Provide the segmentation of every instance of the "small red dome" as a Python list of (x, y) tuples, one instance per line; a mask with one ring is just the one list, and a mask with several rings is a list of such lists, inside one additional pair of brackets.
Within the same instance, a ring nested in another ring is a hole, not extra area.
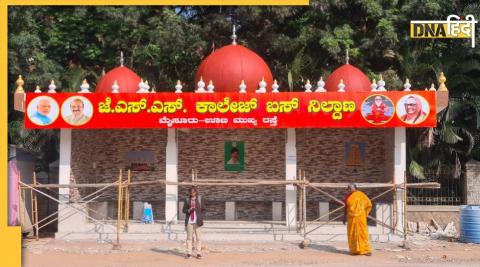
[(140, 83), (141, 79), (137, 74), (128, 68), (124, 66), (120, 66), (113, 69), (107, 73), (101, 78), (96, 87), (95, 92), (100, 93), (112, 93), (112, 86), (116, 80), (119, 86), (119, 93), (135, 93), (138, 89), (138, 84)]
[(348, 63), (336, 69), (328, 78), (325, 86), (327, 91), (334, 92), (338, 91), (338, 85), (342, 78), (345, 85), (345, 92), (360, 92), (371, 91), (370, 84), (371, 84), (368, 78), (362, 71)]
[(262, 58), (252, 51), (244, 46), (231, 44), (223, 47), (213, 52), (205, 59), (201, 63), (195, 77), (195, 87), (201, 76), (207, 85), (211, 79), (215, 87), (215, 92), (239, 92), (239, 87), (243, 79), (247, 87), (247, 92), (255, 92), (259, 83), (263, 77), (267, 84), (267, 91), (269, 91), (273, 82), (272, 74), (268, 66)]

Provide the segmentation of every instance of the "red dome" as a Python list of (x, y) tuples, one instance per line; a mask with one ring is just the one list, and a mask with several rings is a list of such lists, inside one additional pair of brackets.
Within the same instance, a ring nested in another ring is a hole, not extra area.
[(247, 92), (253, 92), (259, 87), (258, 85), (263, 76), (267, 84), (267, 90), (269, 91), (273, 82), (272, 74), (268, 66), (262, 58), (255, 53), (244, 46), (231, 44), (223, 47), (215, 51), (202, 61), (196, 74), (195, 81), (195, 87), (201, 76), (207, 85), (211, 79), (215, 87), (215, 92), (239, 92), (239, 87), (243, 79), (247, 87)]
[(116, 80), (119, 86), (119, 93), (135, 93), (138, 89), (138, 84), (140, 83), (141, 79), (137, 74), (128, 68), (124, 66), (120, 66), (113, 69), (107, 73), (101, 78), (96, 87), (95, 92), (100, 93), (112, 93), (112, 86)]
[(338, 91), (338, 85), (342, 78), (345, 85), (345, 92), (358, 92), (371, 91), (370, 85), (371, 84), (368, 78), (362, 71), (348, 63), (336, 69), (328, 78), (325, 86), (327, 91), (334, 92)]

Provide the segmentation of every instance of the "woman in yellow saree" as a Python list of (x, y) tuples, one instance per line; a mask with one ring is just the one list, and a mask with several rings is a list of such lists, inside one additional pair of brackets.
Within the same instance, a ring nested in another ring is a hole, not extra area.
[[(371, 255), (371, 248), (369, 242), (369, 237), (367, 223), (367, 217), (371, 210), (372, 206), (370, 199), (362, 192), (358, 191), (355, 184), (350, 184), (347, 189), (348, 193), (344, 200), (345, 204), (345, 216), (347, 220), (347, 231), (350, 253), (353, 255)], [(344, 225), (345, 223), (345, 217), (344, 219)]]

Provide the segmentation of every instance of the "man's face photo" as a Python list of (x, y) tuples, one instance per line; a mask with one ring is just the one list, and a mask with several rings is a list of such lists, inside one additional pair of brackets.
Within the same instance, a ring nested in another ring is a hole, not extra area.
[(417, 105), (417, 100), (416, 102), (415, 98), (411, 97), (412, 98), (408, 98), (405, 102), (405, 110), (407, 113), (408, 114), (414, 114), (416, 113), (418, 108), (420, 108)]
[(72, 114), (76, 117), (81, 116), (83, 113), (84, 108), (84, 104), (82, 100), (78, 99), (76, 99), (72, 101), (70, 105), (70, 110), (71, 108)]
[(238, 161), (238, 152), (237, 150), (233, 150), (231, 153), (231, 159), (235, 161)]
[(45, 116), (46, 116), (50, 113), (51, 109), (51, 105), (49, 100), (45, 99), (41, 99), (43, 100), (40, 100), (37, 106), (37, 111), (41, 114)]

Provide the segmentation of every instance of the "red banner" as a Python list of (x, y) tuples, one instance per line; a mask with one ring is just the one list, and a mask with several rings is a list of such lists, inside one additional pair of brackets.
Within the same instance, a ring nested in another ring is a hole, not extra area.
[(387, 127), (436, 127), (436, 93), (428, 91), (391, 91), (383, 92), (340, 93), (335, 92), (323, 93), (245, 93), (154, 93), (106, 94), (92, 93), (88, 94), (68, 93), (44, 94), (27, 93), (25, 105), (25, 128), (32, 128), (364, 128)]

